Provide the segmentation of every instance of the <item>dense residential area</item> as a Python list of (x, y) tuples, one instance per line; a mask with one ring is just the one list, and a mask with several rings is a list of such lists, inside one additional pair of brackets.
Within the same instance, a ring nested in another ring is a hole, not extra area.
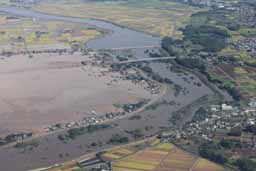
[(177, 63), (191, 69), (196, 69), (206, 77), (209, 82), (221, 89), (225, 90), (233, 98), (232, 102), (226, 101), (220, 94), (221, 102), (202, 107), (195, 111), (191, 121), (187, 122), (179, 131), (172, 130), (169, 138), (179, 144), (183, 144), (184, 148), (198, 149), (198, 153), (202, 156), (219, 163), (237, 167), (243, 170), (254, 170), (255, 166), (254, 159), (256, 153), (255, 149), (256, 145), (255, 136), (255, 90), (255, 42), (255, 37), (254, 33), (256, 20), (255, 5), (254, 1), (183, 1), (182, 3), (190, 4), (194, 6), (209, 7), (209, 11), (200, 12), (192, 15), (189, 24), (182, 29), (184, 37), (180, 40), (169, 38), (163, 38), (162, 46), (171, 54), (179, 57), (175, 59)]

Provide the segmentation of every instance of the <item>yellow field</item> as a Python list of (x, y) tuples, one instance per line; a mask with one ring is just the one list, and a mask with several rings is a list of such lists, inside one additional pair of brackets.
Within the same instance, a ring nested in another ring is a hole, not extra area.
[(17, 48), (25, 48), (31, 45), (37, 45), (41, 46), (57, 44), (55, 45), (69, 45), (73, 42), (84, 43), (91, 39), (101, 35), (100, 31), (95, 30), (87, 29), (81, 25), (72, 23), (68, 23), (51, 21), (33, 21), (29, 19), (7, 19), (6, 16), (0, 16), (0, 45), (5, 45)]
[(207, 160), (203, 159), (200, 158), (197, 162), (195, 166), (192, 171), (219, 171), (223, 170), (223, 167)]
[(148, 147), (141, 151), (134, 153), (123, 158), (118, 159), (113, 162), (113, 170), (116, 171), (139, 171), (137, 170), (144, 171), (185, 171), (189, 170), (194, 171), (220, 171), (224, 169), (223, 167), (213, 163), (207, 160), (199, 158), (184, 151), (180, 149), (172, 144), (165, 143), (161, 143), (154, 139)]
[(123, 168), (113, 167), (113, 171), (141, 171), (139, 170), (131, 169)]
[(160, 139), (157, 139), (153, 140), (150, 144), (151, 146), (155, 146), (159, 144), (160, 144)]
[(119, 161), (115, 163), (114, 166), (115, 167), (127, 168), (131, 169), (144, 170), (152, 170), (157, 167), (155, 166), (157, 165), (149, 164), (145, 164), (137, 162), (121, 161)]
[[(176, 30), (184, 25), (191, 14), (199, 10), (193, 7), (182, 5), (176, 8), (172, 7), (171, 3), (166, 10), (164, 7), (161, 9), (149, 8), (131, 7), (113, 3), (114, 4), (89, 3), (55, 3), (57, 4), (44, 3), (36, 7), (36, 10), (49, 13), (61, 15), (80, 17), (101, 19), (105, 20), (124, 26), (132, 28), (138, 30), (147, 32), (155, 35), (166, 36), (176, 36)], [(179, 32), (177, 32), (177, 36), (181, 36)]]
[(122, 148), (116, 148), (118, 149), (114, 149), (103, 154), (102, 157), (107, 160), (112, 160), (110, 161), (114, 160), (119, 159), (128, 155), (134, 152), (134, 149)]
[[(179, 148), (172, 144), (166, 143), (162, 143), (157, 139), (148, 141), (111, 149), (100, 156), (105, 160), (109, 156), (108, 161), (111, 161), (113, 171), (221, 171), (225, 169), (221, 166), (212, 162), (193, 155)], [(64, 164), (60, 167), (54, 168), (48, 171), (80, 171), (81, 168), (77, 167), (75, 161), (71, 161)]]
[(175, 147), (171, 144), (167, 143), (160, 143), (162, 144), (158, 144), (156, 147), (157, 149), (164, 150), (170, 150)]

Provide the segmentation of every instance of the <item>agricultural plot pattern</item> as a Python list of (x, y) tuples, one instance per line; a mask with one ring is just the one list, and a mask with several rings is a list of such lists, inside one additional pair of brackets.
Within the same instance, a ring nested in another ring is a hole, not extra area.
[(58, 15), (64, 13), (68, 16), (80, 17), (101, 19), (112, 22), (116, 24), (135, 29), (141, 31), (156, 35), (165, 36), (180, 36), (181, 32), (177, 29), (182, 27), (192, 13), (198, 11), (198, 9), (192, 7), (179, 5), (178, 7), (175, 3), (160, 6), (155, 9), (153, 3), (153, 7), (130, 7), (125, 5), (115, 4), (116, 3), (106, 5), (98, 3), (89, 3), (74, 4), (64, 3), (60, 4), (56, 3), (48, 4), (50, 3), (44, 3), (37, 7), (36, 6), (36, 10), (49, 13)]
[(256, 70), (254, 67), (233, 65), (222, 64), (217, 66), (210, 71), (211, 76), (213, 79), (221, 81), (224, 84), (222, 85), (228, 87), (232, 87), (236, 86), (243, 96), (243, 98), (248, 99), (254, 97), (256, 94), (256, 76), (255, 72)]
[(51, 45), (55, 45), (58, 47), (64, 47), (71, 44), (75, 42), (78, 43), (84, 43), (91, 39), (101, 35), (99, 31), (91, 29), (88, 29), (84, 26), (80, 24), (68, 23), (61, 22), (55, 21), (41, 21), (34, 18), (33, 20), (26, 18), (19, 18), (2, 15), (0, 17), (0, 46), (3, 49), (22, 49), (33, 46), (33, 47), (37, 46), (45, 46), (46, 48)]
[[(120, 146), (103, 153), (100, 158), (107, 162), (107, 163), (111, 162), (112, 171), (223, 171), (224, 169), (223, 167), (205, 159), (195, 156), (191, 154), (180, 149), (174, 145), (169, 143), (162, 143), (157, 139), (152, 140), (134, 143), (134, 144)], [(64, 164), (59, 167), (54, 167), (48, 171), (83, 171), (89, 168), (78, 166), (76, 160), (74, 160)]]
[(116, 171), (220, 171), (224, 169), (223, 167), (209, 161), (190, 154), (169, 143), (153, 143), (153, 145), (141, 151), (135, 152), (131, 150), (123, 149), (117, 149), (104, 155), (114, 160), (113, 165), (113, 170)]

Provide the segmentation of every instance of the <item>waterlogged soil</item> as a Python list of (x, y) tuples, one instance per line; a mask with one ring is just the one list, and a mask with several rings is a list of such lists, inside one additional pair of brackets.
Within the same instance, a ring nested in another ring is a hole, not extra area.
[[(141, 119), (136, 120), (132, 120), (128, 117), (115, 121), (110, 122), (114, 127), (89, 134), (85, 134), (67, 142), (60, 141), (58, 138), (59, 133), (52, 134), (45, 137), (37, 138), (38, 145), (22, 149), (10, 147), (0, 149), (0, 170), (11, 171), (23, 171), (51, 165), (64, 162), (75, 158), (90, 152), (99, 150), (110, 147), (112, 146), (106, 143), (112, 135), (118, 133), (127, 136), (132, 140), (131, 136), (128, 132), (137, 129), (141, 129), (145, 137), (153, 135), (165, 128), (171, 126), (169, 120), (173, 112), (183, 107), (204, 96), (213, 94), (211, 90), (202, 83), (196, 76), (189, 73), (177, 73), (170, 71), (169, 64), (155, 63), (150, 65), (154, 71), (162, 76), (171, 79), (174, 83), (179, 85), (182, 89), (181, 93), (176, 93), (172, 86), (169, 86), (165, 95), (152, 106), (137, 114), (141, 116)], [(107, 35), (102, 38), (94, 40), (88, 43), (88, 46), (96, 49), (103, 48), (117, 48), (125, 46), (137, 46), (160, 45), (160, 38), (156, 38), (148, 35), (124, 28), (119, 27), (102, 21), (89, 20), (67, 17), (63, 17), (41, 14), (29, 11), (21, 11), (17, 9), (1, 9), (0, 11), (3, 11), (17, 15), (29, 17), (36, 17), (40, 19), (61, 20), (71, 22), (82, 22), (109, 30), (113, 30), (111, 34)], [(145, 56), (144, 50), (137, 50), (137, 57)], [(91, 146), (92, 142), (95, 142), (103, 145), (95, 147)], [(101, 96), (107, 104), (110, 98)], [(67, 76), (71, 77), (74, 75), (67, 74)], [(60, 133), (65, 135), (65, 132)], [(122, 94), (121, 91), (118, 96)]]
[[(170, 87), (167, 89), (167, 93), (158, 101), (154, 107), (147, 108), (142, 112), (135, 115), (141, 115), (141, 119), (136, 120), (132, 120), (128, 117), (115, 121), (109, 123), (114, 127), (89, 134), (85, 134), (65, 143), (57, 138), (60, 133), (52, 134), (48, 136), (37, 139), (40, 145), (31, 149), (19, 149), (11, 147), (2, 149), (0, 153), (0, 161), (6, 164), (0, 166), (1, 170), (11, 171), (16, 170), (23, 171), (36, 168), (43, 167), (50, 165), (67, 161), (88, 153), (98, 150), (100, 150), (111, 147), (113, 145), (106, 144), (113, 134), (119, 133), (119, 134), (127, 136), (132, 140), (132, 136), (126, 132), (137, 130), (135, 129), (141, 129), (145, 137), (152, 136), (163, 129), (171, 126), (169, 120), (173, 112), (208, 94), (211, 95), (211, 91), (203, 85), (199, 86), (194, 85), (193, 82), (201, 83), (196, 76), (190, 74), (181, 76), (179, 74), (170, 72), (166, 64), (155, 63), (154, 68), (155, 70), (176, 82), (183, 87), (185, 91), (179, 95), (175, 95), (174, 89)], [(90, 145), (94, 142), (103, 145), (101, 146), (94, 147)], [(193, 81), (189, 82), (184, 80), (191, 78), (192, 75)], [(15, 166), (11, 164), (15, 162)], [(65, 134), (63, 131), (61, 134)]]
[(24, 55), (20, 55), (14, 56), (0, 60), (0, 80), (3, 84), (0, 85), (0, 135), (6, 135), (14, 132), (39, 131), (44, 127), (56, 123), (65, 123), (80, 120), (85, 117), (103, 114), (107, 112), (117, 112), (121, 109), (114, 106), (117, 104), (122, 104), (133, 103), (141, 100), (154, 98), (154, 96), (141, 85), (132, 83), (131, 81), (120, 79), (121, 75), (117, 73), (109, 72), (109, 68), (104, 68), (100, 66), (94, 66), (90, 64), (82, 66), (81, 61), (86, 61), (89, 57), (78, 54), (66, 54), (60, 55), (43, 54), (41, 55), (35, 55), (32, 59)]

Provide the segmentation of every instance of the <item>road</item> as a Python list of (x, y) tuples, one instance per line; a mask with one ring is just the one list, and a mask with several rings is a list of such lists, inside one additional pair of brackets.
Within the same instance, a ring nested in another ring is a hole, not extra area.
[[(103, 151), (108, 151), (113, 149), (113, 147), (109, 147), (111, 148), (107, 148), (97, 151), (87, 154), (84, 155), (70, 161), (65, 162), (57, 165), (63, 167), (70, 167), (70, 165), (73, 165), (82, 160), (89, 159), (95, 157), (96, 154)], [(153, 136), (151, 137), (150, 137), (140, 140), (128, 143), (129, 144), (124, 144), (118, 145), (114, 147), (115, 149), (119, 148), (123, 148), (125, 147), (139, 144), (154, 140), (157, 136)], [(56, 168), (61, 168), (59, 167), (55, 167), (56, 165), (55, 163), (55, 165), (43, 168), (42, 168), (31, 170), (29, 171), (56, 171)]]

